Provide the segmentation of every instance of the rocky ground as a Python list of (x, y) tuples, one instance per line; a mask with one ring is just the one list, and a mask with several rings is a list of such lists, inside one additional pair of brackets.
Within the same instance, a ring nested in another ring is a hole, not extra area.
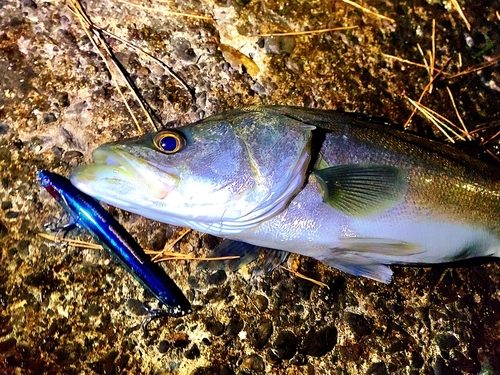
[[(328, 285), (328, 290), (281, 269), (250, 279), (244, 273), (198, 270), (196, 262), (176, 261), (164, 266), (192, 302), (194, 312), (186, 317), (153, 322), (148, 335), (141, 330), (142, 312), (140, 302), (151, 298), (102, 251), (62, 247), (37, 236), (48, 222), (54, 223), (62, 216), (61, 209), (39, 186), (34, 175), (38, 167), (67, 175), (74, 166), (90, 160), (91, 151), (101, 143), (139, 134), (104, 62), (74, 14), (63, 1), (3, 0), (0, 4), (0, 202), (0, 374), (258, 374), (500, 374), (500, 263), (477, 264), (459, 268), (394, 268), (395, 276), (390, 286), (348, 275), (301, 257), (299, 271)], [(364, 112), (404, 124), (414, 109), (406, 97), (417, 100), (430, 80), (427, 68), (393, 60), (388, 54), (424, 65), (420, 46), (429, 65), (435, 39), (435, 73), (444, 68), (422, 103), (460, 125), (447, 88), (452, 92), (457, 109), (469, 131), (475, 131), (473, 140), (456, 144), (482, 157), (499, 154), (495, 139), (479, 147), (499, 130), (500, 100), (499, 44), (500, 3), (482, 0), (462, 3), (471, 31), (449, 1), (370, 1), (362, 5), (391, 19), (383, 19), (341, 1), (207, 0), (197, 1), (135, 2), (153, 9), (137, 8), (117, 0), (89, 1), (82, 3), (93, 23), (151, 53), (173, 69), (191, 88), (195, 99), (164, 68), (114, 38), (105, 38), (163, 127), (177, 126), (232, 108), (258, 104), (283, 104)], [(179, 230), (113, 208), (109, 209), (146, 248), (160, 249)], [(212, 237), (192, 232), (181, 241), (178, 250), (203, 255), (218, 242)], [(417, 113), (406, 128), (431, 138), (445, 138), (429, 121)], [(357, 28), (309, 35), (270, 37), (261, 34), (331, 28), (357, 25)], [(118, 82), (143, 130), (153, 130), (123, 82)], [(162, 14), (155, 9), (192, 13), (212, 18), (199, 19)], [(489, 66), (468, 73), (483, 63)], [(69, 236), (88, 239), (84, 233)]]

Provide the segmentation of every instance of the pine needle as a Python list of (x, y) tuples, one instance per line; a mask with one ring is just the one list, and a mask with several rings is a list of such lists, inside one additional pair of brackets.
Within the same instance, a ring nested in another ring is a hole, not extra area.
[(309, 281), (313, 283), (322, 287), (325, 287), (329, 289), (329, 286), (326, 284), (322, 282), (306, 276), (302, 274), (295, 270), (280, 265), (279, 267), (289, 272), (298, 277)]
[(445, 117), (425, 106), (420, 103), (415, 101), (408, 97), (407, 96), (407, 100), (419, 111), (437, 127), (446, 137), (450, 142), (455, 143), (455, 140), (448, 134), (448, 130), (456, 137), (461, 140), (465, 141), (465, 138), (454, 130), (452, 127), (459, 128)]
[(213, 20), (213, 18), (211, 17), (199, 15), (185, 13), (179, 12), (173, 12), (161, 9), (157, 9), (144, 6), (123, 0), (117, 0), (118, 2), (133, 6), (142, 9), (156, 12), (171, 16), (177, 16), (193, 18), (198, 19)]
[(194, 93), (193, 91), (182, 78), (181, 78), (167, 65), (162, 61), (154, 56), (143, 49), (134, 45), (133, 43), (129, 42), (122, 38), (112, 33), (100, 28), (96, 26), (101, 32), (113, 38), (118, 40), (123, 43), (129, 47), (151, 59), (153, 61), (164, 68), (170, 76), (176, 80), (185, 90), (189, 92), (194, 101)]
[(428, 67), (424, 64), (417, 63), (412, 61), (401, 58), (397, 56), (386, 54), (381, 54), (385, 57), (395, 60), (399, 61), (400, 62), (405, 63), (416, 66), (424, 68), (428, 69), (426, 68)]
[(94, 243), (88, 242), (73, 239), (63, 238), (65, 239), (60, 239), (57, 235), (55, 236), (44, 233), (37, 233), (38, 236), (53, 242), (57, 244), (66, 244), (70, 246), (81, 248), (86, 248), (94, 250), (103, 250), (102, 246)]
[(180, 232), (178, 234), (176, 239), (168, 241), (165, 245), (163, 249), (160, 251), (152, 251), (146, 250), (145, 252), (152, 255), (155, 254), (154, 258), (153, 256), (153, 261), (157, 261), (160, 258), (166, 253), (168, 253), (172, 251), (175, 245), (176, 244), (189, 233), (193, 230), (189, 228), (182, 228)]
[(344, 27), (329, 28), (313, 30), (306, 31), (284, 32), (280, 32), (261, 34), (256, 35), (258, 36), (264, 37), (281, 36), (291, 36), (310, 35), (329, 32), (334, 31), (344, 30), (348, 30), (358, 28), (358, 26), (348, 26)]
[(393, 19), (382, 15), (369, 9), (362, 6), (350, 0), (342, 0), (342, 1), (363, 11), (370, 14), (382, 19), (392, 22), (395, 22), (395, 20)]
[[(438, 71), (424, 89), (417, 102), (419, 104), (420, 104), (423, 98), (428, 91), (429, 88), (438, 77), (442, 74), (444, 70), (447, 66), (451, 59), (448, 59), (445, 63), (443, 67)], [(417, 107), (415, 107), (410, 116), (404, 125), (404, 127), (406, 130), (417, 110)]]
[[(125, 70), (115, 57), (111, 48), (105, 39), (100, 30), (90, 19), (87, 15), (79, 0), (68, 0), (69, 4), (68, 7), (72, 13), (76, 16), (85, 32), (104, 62), (113, 79), (116, 88), (122, 98), (140, 133), (144, 133), (128, 103), (121, 89), (108, 61), (109, 58), (132, 93), (136, 99), (145, 114), (153, 129), (157, 131), (157, 127), (151, 116), (149, 111), (146, 107), (146, 104), (137, 91), (133, 83)], [(101, 50), (102, 48), (105, 53)]]
[[(94, 243), (78, 240), (68, 238), (60, 239), (56, 236), (51, 235), (44, 233), (37, 233), (38, 236), (50, 241), (54, 242), (56, 244), (66, 244), (73, 247), (80, 248), (85, 248), (93, 250), (102, 250), (104, 249), (101, 245)], [(168, 260), (184, 260), (201, 261), (208, 260), (210, 261), (225, 260), (241, 258), (238, 256), (214, 257), (196, 257), (190, 254), (185, 254), (170, 252), (162, 252), (162, 257), (157, 259), (152, 259), (153, 261), (158, 262)], [(159, 252), (152, 250), (145, 250), (145, 254), (153, 254)]]
[(447, 78), (451, 79), (465, 75), (478, 71), (482, 70), (489, 67), (496, 65), (500, 60), (500, 55), (499, 55), (492, 58), (488, 61), (484, 63), (474, 66), (462, 72), (450, 76)]
[(465, 23), (467, 28), (470, 32), (471, 29), (471, 26), (466, 17), (460, 5), (457, 0), (451, 0), (451, 2), (453, 6)]
[(456, 113), (457, 117), (462, 125), (463, 131), (464, 136), (468, 138), (468, 140), (472, 140), (471, 134), (466, 127), (464, 122), (459, 112), (457, 107), (452, 93), (449, 87), (447, 86), (446, 88), (449, 94), (450, 98), (451, 101)]

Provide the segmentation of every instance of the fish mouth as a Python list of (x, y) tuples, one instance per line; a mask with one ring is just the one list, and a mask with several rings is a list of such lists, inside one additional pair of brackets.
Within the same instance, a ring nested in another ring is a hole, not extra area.
[(94, 150), (92, 155), (94, 163), (89, 165), (76, 167), (71, 173), (70, 180), (76, 187), (85, 192), (96, 197), (100, 195), (109, 193), (111, 189), (116, 189), (115, 194), (125, 194), (123, 187), (127, 186), (130, 190), (130, 184), (139, 191), (146, 192), (157, 199), (163, 199), (171, 192), (175, 189), (179, 181), (179, 174), (176, 169), (152, 163), (144, 159), (135, 157), (129, 153), (122, 150), (118, 146), (111, 144), (104, 144)]

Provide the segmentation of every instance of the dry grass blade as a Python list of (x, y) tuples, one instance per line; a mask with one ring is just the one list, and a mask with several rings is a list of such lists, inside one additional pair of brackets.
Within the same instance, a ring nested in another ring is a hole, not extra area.
[(423, 106), (422, 104), (415, 101), (408, 97), (407, 96), (408, 101), (419, 111), (437, 127), (446, 137), (450, 142), (455, 143), (455, 140), (446, 132), (449, 131), (457, 138), (464, 141), (466, 139), (452, 128), (454, 127), (458, 129), (460, 128), (454, 124), (443, 116), (427, 107)]
[(382, 15), (369, 9), (362, 6), (350, 0), (342, 0), (342, 1), (363, 11), (370, 14), (382, 19), (392, 22), (395, 22), (395, 20), (393, 19)]
[[(133, 83), (125, 70), (115, 57), (111, 48), (105, 39), (100, 30), (90, 19), (87, 15), (79, 0), (68, 0), (68, 6), (70, 10), (79, 20), (84, 30), (104, 62), (113, 79), (114, 84), (123, 100), (139, 131), (142, 135), (143, 131), (139, 124), (122, 91), (108, 61), (109, 58), (125, 83), (136, 99), (153, 129), (157, 131), (157, 127), (151, 116), (150, 111), (146, 108), (147, 104), (138, 93)], [(101, 47), (106, 52), (102, 53)]]
[(118, 0), (118, 2), (133, 6), (139, 8), (150, 11), (152, 11), (172, 16), (179, 16), (193, 18), (198, 19), (213, 20), (213, 18), (211, 17), (192, 14), (190, 14), (179, 12), (173, 12), (165, 10), (160, 9), (156, 9), (144, 6), (130, 2), (123, 0)]
[(471, 26), (466, 17), (463, 11), (458, 2), (458, 0), (451, 0), (451, 2), (454, 8), (459, 14), (460, 16), (464, 21), (468, 30), (470, 31), (471, 30)]
[(345, 27), (327, 28), (323, 29), (311, 30), (307, 31), (285, 32), (279, 32), (262, 34), (258, 34), (258, 36), (264, 37), (279, 36), (290, 36), (311, 35), (329, 32), (333, 31), (348, 30), (358, 28), (358, 26), (347, 26)]
[(37, 235), (43, 238), (51, 241), (57, 244), (62, 243), (67, 244), (74, 247), (86, 248), (96, 250), (103, 250), (102, 246), (97, 244), (78, 240), (70, 239), (59, 239), (57, 235), (55, 236), (44, 233), (37, 233)]
[(308, 277), (302, 274), (295, 270), (280, 265), (279, 267), (289, 272), (298, 277), (309, 281), (313, 283), (322, 287), (325, 287), (329, 289), (329, 286), (326, 284), (322, 282)]

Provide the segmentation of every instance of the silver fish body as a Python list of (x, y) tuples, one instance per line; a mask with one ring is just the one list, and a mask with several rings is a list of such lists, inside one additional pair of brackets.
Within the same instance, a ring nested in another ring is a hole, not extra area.
[[(481, 256), (500, 256), (500, 186), (495, 169), (450, 147), (371, 122), (369, 117), (335, 112), (282, 106), (267, 106), (231, 111), (179, 128), (103, 145), (94, 151), (94, 164), (75, 168), (70, 179), (82, 191), (108, 203), (153, 219), (260, 246), (293, 252), (313, 257), (341, 270), (389, 283), (392, 273), (388, 264), (418, 264), (447, 262)], [(179, 149), (161, 149), (172, 144)]]

